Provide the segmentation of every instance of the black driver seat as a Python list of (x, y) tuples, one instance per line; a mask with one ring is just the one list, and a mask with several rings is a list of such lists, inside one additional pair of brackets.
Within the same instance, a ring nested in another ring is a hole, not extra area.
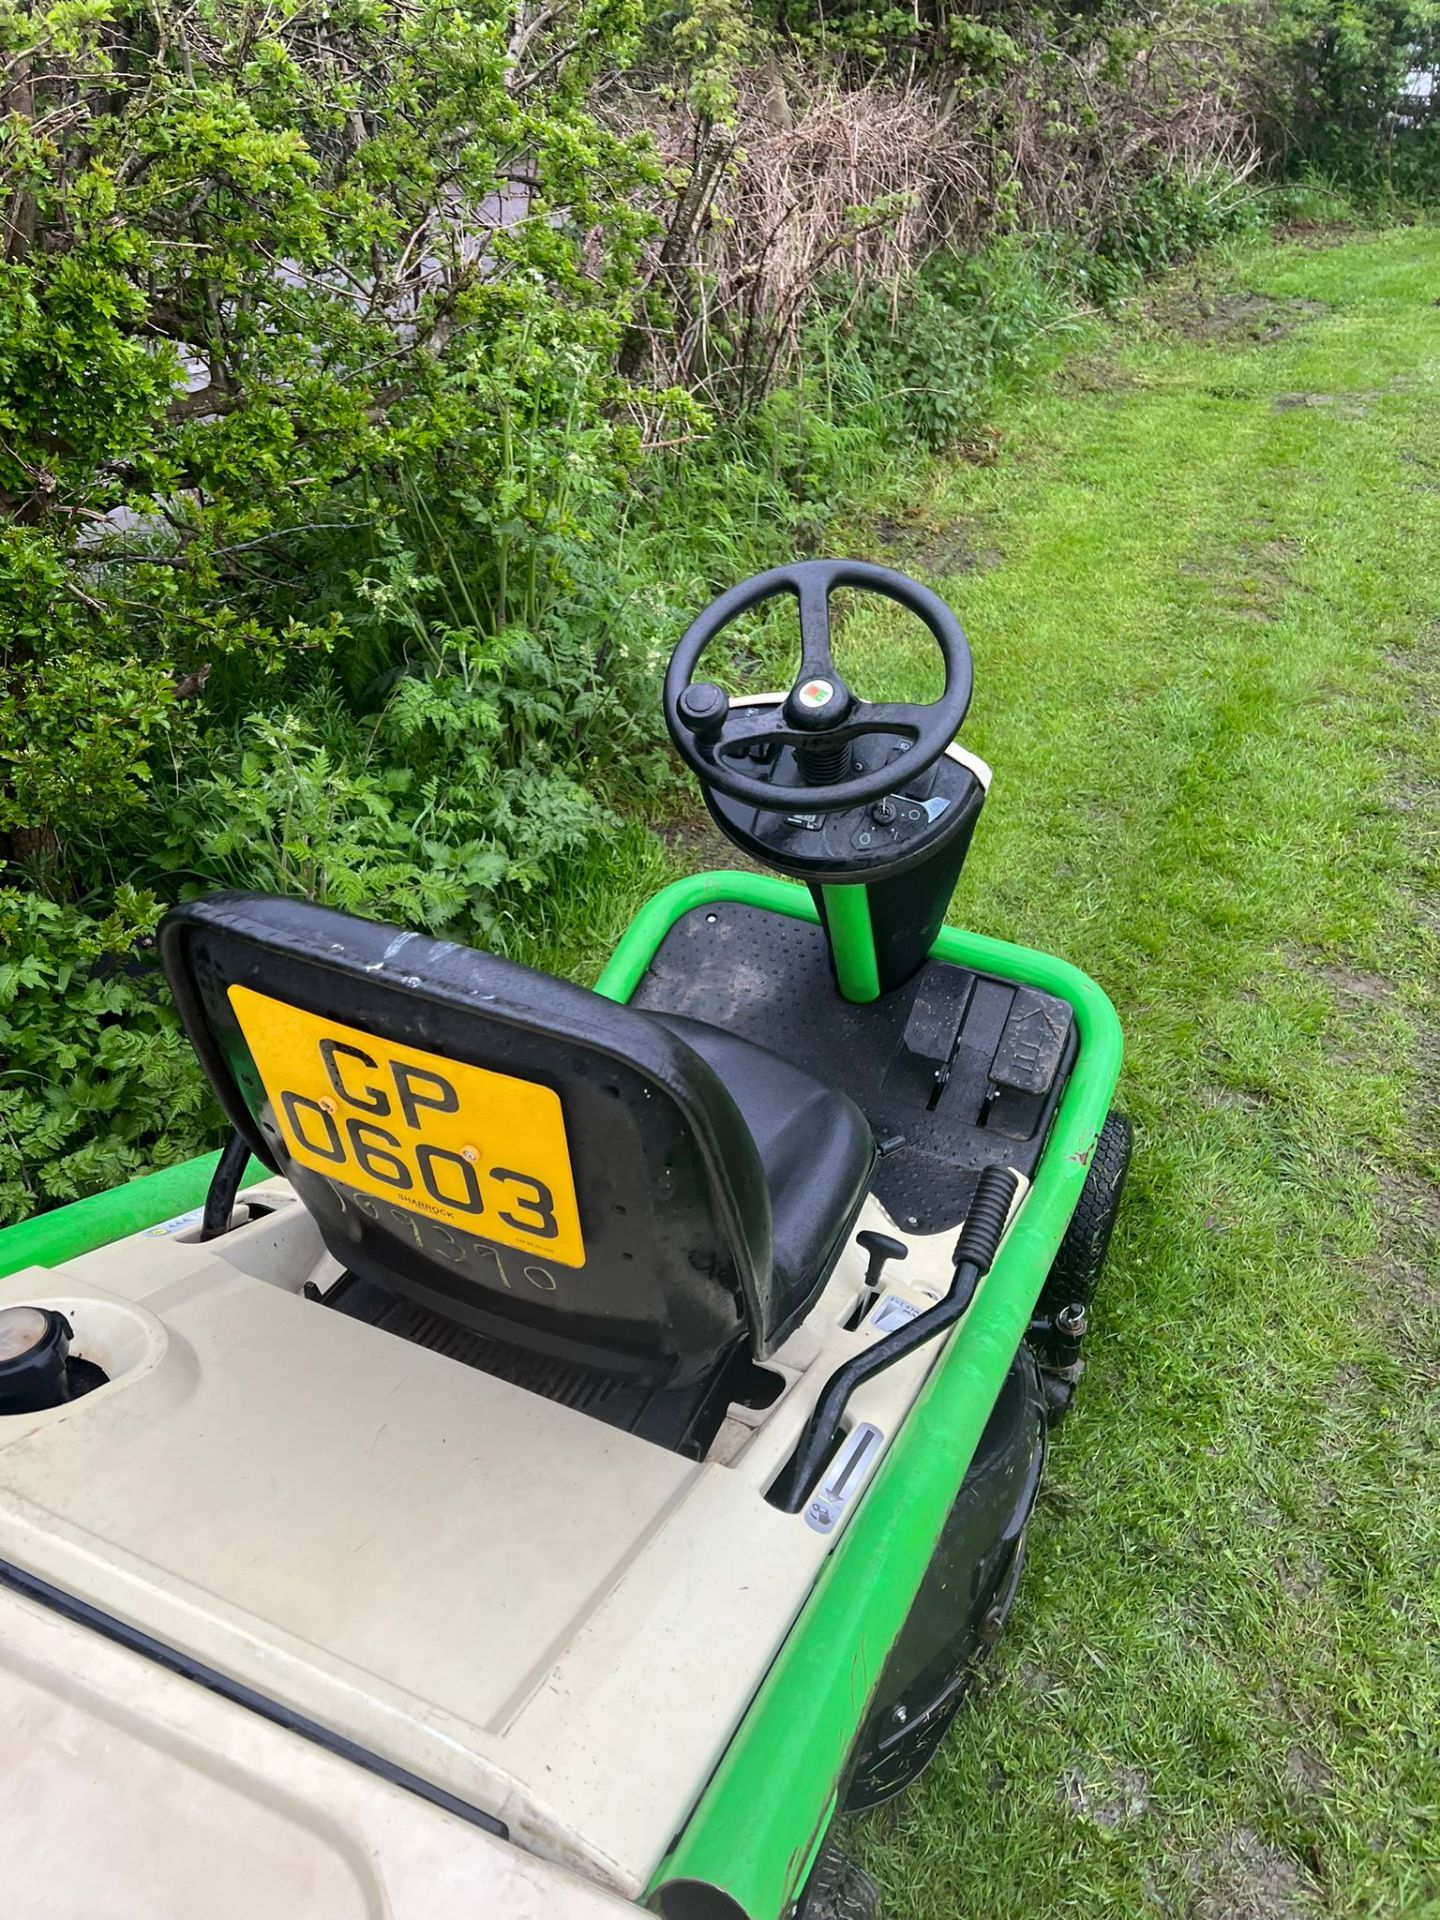
[(542, 1357), (560, 1381), (573, 1368), (665, 1392), (711, 1380), (738, 1356), (763, 1361), (793, 1330), (823, 1288), (868, 1189), (875, 1149), (868, 1123), (850, 1099), (764, 1049), (688, 1017), (641, 1013), (509, 961), (295, 900), (227, 893), (175, 909), (161, 927), (162, 956), (185, 1026), (229, 1119), (261, 1161), (290, 1179), (346, 1273), (377, 1297), (477, 1336), (486, 1353), (518, 1350), (532, 1362), (509, 1373), (534, 1385)]

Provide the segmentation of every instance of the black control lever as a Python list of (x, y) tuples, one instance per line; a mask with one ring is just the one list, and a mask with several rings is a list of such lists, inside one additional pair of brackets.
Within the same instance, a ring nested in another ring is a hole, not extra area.
[(679, 718), (702, 746), (713, 747), (719, 742), (730, 712), (730, 701), (723, 689), (717, 683), (701, 681), (690, 684), (678, 698), (677, 711)]
[(855, 1327), (865, 1318), (878, 1296), (884, 1268), (893, 1261), (904, 1261), (908, 1256), (908, 1249), (904, 1242), (876, 1230), (866, 1230), (856, 1235), (856, 1243), (869, 1254), (869, 1258), (860, 1296), (851, 1317), (845, 1323), (847, 1327)]
[(232, 1131), (220, 1155), (206, 1196), (198, 1239), (203, 1242), (218, 1238), (229, 1230), (242, 1179), (250, 1158), (249, 1144), (238, 1131)]
[(998, 1249), (1019, 1182), (1012, 1168), (990, 1167), (981, 1172), (975, 1194), (953, 1251), (954, 1273), (950, 1289), (941, 1301), (837, 1369), (825, 1385), (788, 1465), (765, 1496), (770, 1504), (789, 1514), (799, 1512), (818, 1473), (825, 1463), (847, 1404), (858, 1387), (949, 1328), (966, 1312)]
[(863, 1286), (871, 1296), (877, 1293), (884, 1267), (892, 1261), (902, 1261), (908, 1257), (908, 1249), (904, 1242), (874, 1230), (866, 1230), (856, 1235), (856, 1243), (870, 1255)]

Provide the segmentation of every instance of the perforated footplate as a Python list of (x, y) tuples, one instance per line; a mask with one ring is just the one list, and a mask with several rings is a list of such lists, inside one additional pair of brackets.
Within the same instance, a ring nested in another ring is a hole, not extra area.
[(873, 1191), (896, 1220), (916, 1232), (942, 1232), (962, 1221), (981, 1169), (997, 1163), (1032, 1175), (1077, 1051), (1072, 1012), (1064, 1001), (1003, 980), (930, 960), (910, 982), (872, 1003), (854, 1006), (838, 997), (822, 931), (812, 924), (744, 905), (717, 903), (685, 914), (667, 934), (630, 1003), (637, 1008), (689, 1015), (768, 1048), (851, 1097), (864, 1111), (882, 1148)]
[(746, 1384), (737, 1374), (755, 1371), (744, 1354), (731, 1354), (712, 1376), (688, 1388), (666, 1389), (615, 1378), (562, 1360), (500, 1342), (353, 1274), (346, 1274), (325, 1296), (324, 1305), (458, 1362), (693, 1458), (703, 1457), (732, 1399), (744, 1396)]

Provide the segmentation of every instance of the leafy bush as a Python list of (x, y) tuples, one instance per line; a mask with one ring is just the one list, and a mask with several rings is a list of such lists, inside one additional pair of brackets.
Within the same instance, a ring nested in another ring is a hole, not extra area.
[(219, 1124), (152, 958), (149, 941), (161, 909), (153, 896), (122, 886), (112, 912), (101, 919), (14, 888), (0, 889), (0, 1053), (6, 1065), (0, 1088), (0, 1221), (22, 1217), (40, 1203), (66, 1200), (108, 1187), (153, 1164), (164, 1164), (200, 1150)]
[(1440, 109), (1433, 98), (1427, 108), (1404, 111), (1403, 86), (1408, 73), (1440, 71), (1440, 7), (1435, 0), (1283, 0), (1275, 17), (1275, 48), (1281, 60), (1273, 81), (1276, 114), (1286, 133), (1291, 170), (1341, 186), (1373, 207), (1394, 202), (1434, 203), (1440, 195)]
[(0, 250), (0, 856), (9, 882), (4, 931), (11, 1002), (0, 1044), (8, 1086), (0, 1206), (7, 1211), (124, 1177), (213, 1124), (143, 954), (155, 896), (219, 882), (274, 886), (499, 937), (507, 913), (606, 826), (606, 810), (575, 773), (587, 728), (605, 759), (644, 762), (602, 596), (570, 604), (602, 572), (586, 546), (602, 512), (612, 519), (637, 447), (612, 367), (656, 169), (646, 142), (608, 129), (592, 110), (595, 86), (629, 58), (640, 11), (634, 0), (563, 0), (521, 18), (495, 0), (84, 0), (30, 0), (0, 12), (0, 170), (8, 200)]
[(518, 430), (574, 423), (609, 434), (610, 362), (644, 223), (635, 196), (653, 171), (643, 144), (607, 132), (586, 105), (596, 75), (625, 60), (637, 15), (629, 0), (562, 0), (522, 27), (490, 0), (266, 0), (56, 2), (0, 13), (0, 49), (10, 72), (0, 165), (10, 195), (0, 287), (0, 760), (9, 773), (0, 813), (10, 857), (57, 889), (86, 887), (82, 842), (142, 797), (153, 745), (176, 742), (174, 703), (216, 673), (230, 701), (241, 702), (304, 654), (333, 647), (345, 634), (346, 578), (420, 499), (434, 512), (494, 490), (519, 545), (533, 530), (525, 497), (511, 498)]

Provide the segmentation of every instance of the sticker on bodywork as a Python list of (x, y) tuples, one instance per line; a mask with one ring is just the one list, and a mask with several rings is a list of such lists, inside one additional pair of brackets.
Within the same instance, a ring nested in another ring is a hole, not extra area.
[(892, 1333), (917, 1317), (924, 1309), (895, 1293), (888, 1293), (883, 1296), (870, 1313), (867, 1324), (878, 1334), (884, 1335)]

